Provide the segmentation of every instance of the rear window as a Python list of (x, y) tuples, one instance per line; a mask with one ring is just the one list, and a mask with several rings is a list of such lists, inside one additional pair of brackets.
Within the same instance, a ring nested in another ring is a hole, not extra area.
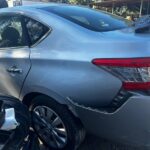
[(72, 6), (67, 5), (65, 6), (53, 6), (41, 8), (41, 9), (51, 13), (53, 13), (68, 20), (77, 24), (83, 27), (94, 31), (103, 32), (116, 30), (126, 28), (132, 23), (128, 21), (117, 16), (108, 14), (103, 12), (88, 8), (84, 7)]

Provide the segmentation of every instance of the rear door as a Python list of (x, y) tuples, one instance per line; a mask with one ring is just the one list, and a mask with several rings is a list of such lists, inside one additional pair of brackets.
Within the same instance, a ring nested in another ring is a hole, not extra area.
[(18, 98), (23, 84), (26, 77), (29, 71), (31, 66), (29, 57), (30, 55), (30, 50), (28, 46), (27, 36), (26, 34), (24, 25), (23, 20), (21, 16), (16, 14), (5, 14), (1, 15), (0, 16), (0, 93), (4, 95), (10, 95)]

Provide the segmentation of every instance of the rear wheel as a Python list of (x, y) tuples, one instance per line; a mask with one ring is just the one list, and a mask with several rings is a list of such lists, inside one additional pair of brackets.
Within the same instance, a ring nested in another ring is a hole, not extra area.
[(31, 106), (32, 114), (32, 120), (35, 131), (36, 131), (40, 138), (50, 149), (55, 150), (73, 150), (77, 148), (83, 140), (85, 136), (85, 131), (82, 126), (80, 122), (75, 118), (67, 108), (67, 107), (60, 104), (59, 104), (53, 100), (48, 97), (44, 96), (37, 96), (33, 101)]

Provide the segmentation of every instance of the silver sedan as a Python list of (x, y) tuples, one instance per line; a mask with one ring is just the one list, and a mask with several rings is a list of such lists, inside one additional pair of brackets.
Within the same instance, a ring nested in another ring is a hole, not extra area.
[(150, 74), (150, 33), (136, 33), (134, 28), (131, 22), (110, 14), (85, 7), (59, 4), (42, 4), (40, 5), (18, 7), (0, 10), (0, 93), (18, 98), (29, 107), (32, 113), (32, 119), (34, 128), (41, 139), (49, 148), (56, 150), (73, 150), (77, 148), (84, 139), (86, 131), (104, 138), (140, 147), (142, 146), (146, 147), (150, 146)]

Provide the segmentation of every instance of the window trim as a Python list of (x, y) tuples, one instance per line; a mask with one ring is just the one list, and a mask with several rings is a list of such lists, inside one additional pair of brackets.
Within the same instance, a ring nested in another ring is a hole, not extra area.
[(51, 32), (51, 30), (48, 30), (47, 33), (46, 33), (35, 43), (28, 47), (32, 48), (35, 47), (41, 43), (45, 38), (46, 40), (46, 36), (47, 38), (48, 36)]
[(0, 51), (6, 50), (4, 51), (8, 50), (13, 49), (11, 50), (18, 49), (29, 48), (29, 46), (20, 46), (16, 47), (8, 47), (0, 48)]

